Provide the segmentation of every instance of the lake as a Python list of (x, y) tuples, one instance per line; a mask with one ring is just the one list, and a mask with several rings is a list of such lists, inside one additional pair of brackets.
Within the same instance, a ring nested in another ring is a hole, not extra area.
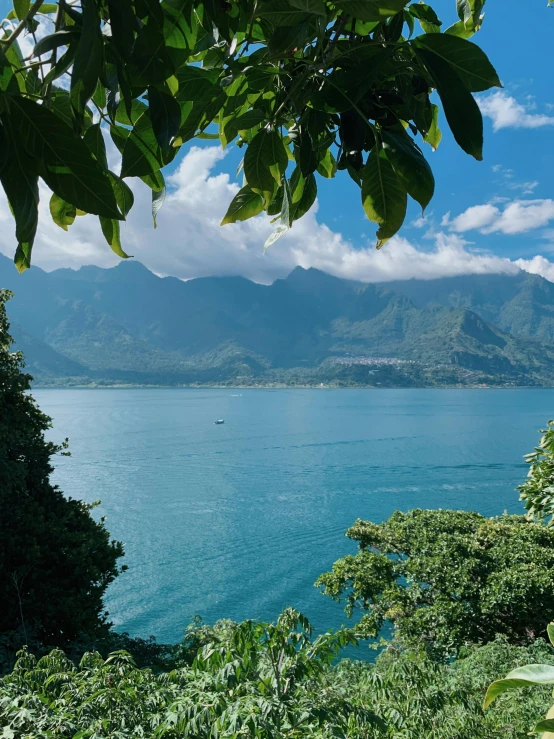
[(105, 515), (111, 535), (125, 543), (127, 571), (110, 587), (106, 602), (116, 628), (137, 636), (156, 635), (160, 641), (177, 641), (195, 613), (210, 623), (222, 617), (272, 619), (287, 605), (295, 605), (320, 629), (345, 622), (342, 608), (313, 588), (313, 581), (338, 558), (356, 549), (343, 533), (358, 517), (380, 522), (397, 509), (407, 510), (413, 507), (474, 509), (488, 515), (521, 511), (515, 486), (523, 480), (527, 469), (521, 457), (537, 443), (537, 432), (554, 412), (554, 390), (404, 390), (56, 389), (38, 389), (33, 392), (43, 410), (54, 418), (53, 440), (70, 436), (71, 458), (57, 458), (54, 479), (69, 497), (103, 501), (97, 513)]

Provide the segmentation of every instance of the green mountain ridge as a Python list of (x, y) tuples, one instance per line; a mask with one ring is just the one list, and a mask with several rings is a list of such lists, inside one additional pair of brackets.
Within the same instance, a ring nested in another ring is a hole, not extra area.
[(264, 286), (240, 277), (211, 277), (184, 281), (171, 277), (160, 278), (138, 262), (122, 262), (115, 268), (84, 267), (78, 270), (61, 269), (48, 273), (35, 267), (19, 276), (9, 259), (0, 255), (0, 284), (16, 293), (8, 307), (18, 348), (25, 352), (29, 369), (38, 384), (326, 384), (395, 386), (477, 384), (554, 386), (554, 285), (534, 274), (485, 275), (374, 284), (343, 280), (314, 269), (295, 268), (288, 277)]

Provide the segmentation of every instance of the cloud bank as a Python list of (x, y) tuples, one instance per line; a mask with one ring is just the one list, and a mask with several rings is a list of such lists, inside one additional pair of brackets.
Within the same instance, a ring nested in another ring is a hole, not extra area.
[[(369, 282), (414, 278), (428, 279), (465, 274), (503, 273), (514, 274), (521, 268), (541, 274), (554, 281), (554, 266), (543, 257), (515, 262), (498, 256), (473, 250), (460, 234), (471, 228), (503, 230), (507, 233), (517, 233), (506, 224), (519, 222), (521, 228), (539, 213), (543, 219), (554, 217), (554, 201), (530, 201), (508, 205), (502, 212), (495, 205), (475, 206), (447, 223), (449, 230), (434, 234), (431, 248), (414, 245), (404, 237), (394, 237), (378, 252), (371, 243), (356, 246), (318, 219), (317, 205), (263, 255), (263, 245), (273, 228), (266, 216), (259, 216), (246, 222), (220, 227), (220, 222), (229, 202), (239, 188), (226, 173), (214, 174), (214, 168), (225, 155), (219, 147), (192, 147), (179, 166), (168, 179), (169, 193), (164, 206), (158, 217), (158, 228), (153, 230), (150, 212), (150, 190), (139, 182), (135, 187), (136, 201), (128, 222), (122, 225), (123, 248), (157, 274), (176, 276), (183, 279), (212, 275), (242, 275), (257, 282), (268, 283), (287, 274), (296, 266), (315, 267), (337, 276)], [(67, 234), (53, 223), (48, 212), (49, 193), (43, 188), (41, 195), (39, 232), (33, 252), (33, 263), (47, 270), (63, 267), (77, 268), (89, 264), (107, 267), (117, 265), (119, 260), (105, 243), (96, 218), (89, 216), (78, 218)], [(15, 249), (14, 224), (4, 198), (0, 203), (0, 251), (12, 257)], [(506, 215), (510, 208), (516, 208), (517, 218)]]

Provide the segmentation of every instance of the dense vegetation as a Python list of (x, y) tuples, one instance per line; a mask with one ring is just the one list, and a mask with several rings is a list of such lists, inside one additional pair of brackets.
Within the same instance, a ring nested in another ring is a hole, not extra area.
[[(552, 386), (554, 382), (554, 285), (536, 275), (473, 275), (464, 278), (376, 285), (340, 279), (316, 270), (295, 269), (287, 278), (265, 286), (240, 278), (202, 278), (183, 282), (174, 278), (159, 278), (137, 262), (126, 262), (110, 270), (86, 266), (77, 272), (59, 270), (49, 273), (34, 268), (21, 277), (14, 270), (10, 260), (0, 255), (0, 281), (16, 293), (8, 308), (18, 348), (22, 348), (37, 384), (266, 385), (432, 387), (449, 385)], [(387, 358), (391, 361), (367, 363), (367, 358)]]
[(51, 458), (66, 448), (46, 441), (43, 434), (51, 425), (50, 419), (41, 412), (28, 392), (31, 378), (22, 371), (23, 361), (21, 354), (10, 351), (11, 339), (5, 311), (6, 291), (0, 291), (0, 619), (0, 632), (5, 640), (22, 643), (39, 642), (52, 645), (64, 645), (83, 636), (97, 636), (108, 629), (102, 601), (106, 588), (119, 572), (117, 562), (123, 553), (122, 544), (111, 540), (103, 522), (95, 522), (90, 513), (92, 506), (80, 501), (68, 499), (48, 480), (52, 471)]
[(306, 621), (290, 609), (283, 613), (276, 624), (218, 624), (202, 637), (211, 639), (192, 660), (182, 659), (163, 672), (137, 668), (128, 652), (115, 652), (105, 660), (97, 653), (87, 653), (77, 665), (57, 649), (39, 660), (23, 650), (13, 671), (0, 681), (0, 719), (5, 727), (3, 736), (13, 739), (41, 739), (53, 736), (68, 739), (156, 737), (206, 739), (214, 737), (248, 737), (259, 739), (314, 737), (321, 739), (400, 739), (524, 739), (537, 718), (547, 710), (550, 690), (526, 691), (518, 702), (502, 698), (484, 714), (481, 705), (487, 684), (498, 675), (526, 662), (540, 662), (554, 666), (554, 650), (541, 639), (528, 647), (513, 647), (500, 638), (480, 648), (473, 648), (454, 663), (440, 664), (422, 654), (386, 649), (374, 663), (341, 661), (333, 667), (329, 662), (339, 644), (350, 639), (348, 634), (324, 635), (312, 641)]
[[(424, 209), (434, 195), (434, 177), (415, 137), (435, 148), (440, 144), (439, 108), (429, 97), (436, 90), (455, 140), (465, 152), (481, 161), (483, 145), (483, 120), (473, 94), (502, 84), (484, 52), (468, 39), (482, 26), (484, 0), (459, 0), (444, 23), (430, 5), (402, 0), (253, 0), (82, 0), (80, 7), (64, 0), (49, 4), (41, 0), (16, 0), (3, 28), (0, 88), (0, 136), (5, 155), (0, 178), (15, 217), (17, 246), (15, 262), (19, 270), (28, 269), (38, 223), (39, 177), (53, 192), (49, 207), (54, 222), (66, 231), (80, 214), (97, 214), (107, 243), (120, 256), (125, 258), (119, 227), (133, 205), (133, 193), (125, 180), (138, 177), (151, 189), (154, 226), (166, 193), (162, 169), (173, 160), (183, 144), (197, 136), (218, 139), (223, 147), (234, 141), (245, 151), (242, 167), (244, 182), (223, 219), (224, 224), (247, 219), (264, 211), (280, 222), (265, 246), (269, 246), (313, 205), (317, 192), (316, 174), (329, 179), (344, 169), (359, 188), (366, 217), (377, 224), (378, 247), (397, 232), (405, 219), (408, 195)], [(48, 28), (28, 59), (21, 52), (18, 39), (22, 33), (34, 34), (42, 17)], [(109, 171), (102, 128), (106, 128), (121, 154), (121, 173)]]

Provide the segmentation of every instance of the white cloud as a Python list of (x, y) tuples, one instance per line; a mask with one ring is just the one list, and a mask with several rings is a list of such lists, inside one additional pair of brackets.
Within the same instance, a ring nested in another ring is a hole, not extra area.
[(479, 97), (477, 101), (482, 113), (491, 119), (493, 124), (493, 130), (497, 131), (504, 128), (536, 128), (544, 126), (554, 125), (554, 117), (542, 114), (527, 112), (536, 106), (528, 101), (527, 106), (520, 103), (513, 97), (509, 95), (504, 91), (498, 91), (491, 94)]
[[(139, 182), (136, 187), (134, 207), (128, 222), (122, 226), (124, 248), (156, 273), (186, 278), (211, 275), (241, 275), (259, 282), (268, 283), (287, 274), (296, 266), (315, 267), (341, 277), (370, 282), (416, 277), (426, 279), (463, 274), (516, 273), (522, 265), (501, 257), (472, 250), (469, 243), (456, 233), (435, 233), (432, 248), (418, 247), (402, 237), (394, 237), (379, 251), (366, 242), (361, 249), (318, 220), (317, 206), (293, 226), (292, 230), (263, 254), (263, 244), (273, 227), (266, 216), (259, 216), (246, 222), (221, 227), (219, 223), (229, 202), (239, 188), (226, 173), (213, 174), (215, 167), (225, 155), (218, 147), (192, 147), (168, 182), (170, 191), (158, 219), (158, 228), (153, 230), (150, 213), (150, 190)], [(41, 192), (40, 226), (33, 254), (33, 263), (46, 269), (94, 264), (105, 267), (118, 264), (119, 260), (105, 243), (96, 218), (91, 216), (79, 217), (66, 233), (53, 224), (48, 213), (48, 193), (44, 187)], [(0, 202), (0, 251), (12, 256), (15, 248), (13, 222), (4, 198)], [(533, 267), (547, 272), (549, 263)]]
[(499, 217), (482, 230), (483, 233), (487, 233), (500, 232), (506, 234), (516, 234), (525, 232), (542, 227), (549, 223), (554, 217), (554, 200), (550, 199), (537, 200), (519, 201), (512, 202), (504, 209)]
[[(465, 232), (470, 230), (481, 229), (496, 220), (500, 213), (499, 209), (491, 203), (487, 204), (472, 206), (449, 222), (449, 226), (450, 230), (457, 232)], [(448, 222), (445, 222), (445, 226)]]
[(554, 282), (554, 264), (541, 255), (537, 255), (528, 260), (524, 259), (519, 259), (515, 261), (515, 264), (522, 269), (530, 273), (539, 275), (552, 282)]
[(522, 233), (545, 226), (554, 218), (554, 199), (534, 199), (532, 200), (518, 200), (511, 202), (501, 211), (497, 206), (490, 203), (470, 207), (461, 214), (450, 220), (448, 225), (451, 231), (461, 233), (473, 230), (478, 230), (484, 234), (496, 233), (513, 234)]

